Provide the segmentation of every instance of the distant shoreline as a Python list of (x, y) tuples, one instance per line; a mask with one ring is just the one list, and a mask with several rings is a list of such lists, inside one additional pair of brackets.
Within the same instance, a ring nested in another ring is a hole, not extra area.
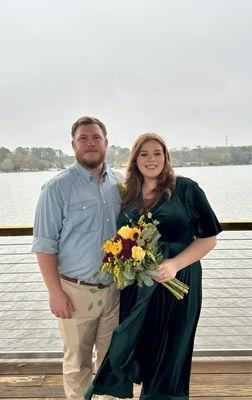
[[(64, 154), (61, 150), (49, 148), (26, 148), (18, 147), (12, 153), (8, 148), (0, 147), (0, 172), (23, 172), (27, 171), (32, 172), (40, 171), (61, 170), (66, 168), (74, 163), (75, 157)], [(211, 166), (248, 165), (252, 164), (252, 145), (247, 146), (204, 147), (198, 146), (192, 150), (184, 146), (182, 149), (171, 149), (170, 152), (172, 163), (175, 168)], [(130, 158), (130, 149), (112, 145), (108, 148), (105, 161), (109, 167), (120, 169), (125, 168)]]

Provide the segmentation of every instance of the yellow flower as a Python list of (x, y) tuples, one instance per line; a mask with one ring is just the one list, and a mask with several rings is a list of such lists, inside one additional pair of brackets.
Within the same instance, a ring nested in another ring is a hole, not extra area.
[(112, 244), (111, 250), (110, 250), (113, 255), (115, 255), (119, 254), (122, 250), (123, 248), (121, 240), (118, 241), (113, 243)]
[(132, 240), (135, 240), (140, 238), (141, 236), (141, 230), (139, 228), (135, 227), (133, 228), (132, 228), (129, 234), (129, 238)]
[(101, 271), (103, 271), (107, 269), (108, 271), (109, 267), (109, 263), (103, 263), (101, 267)]
[(102, 249), (105, 253), (110, 253), (112, 248), (113, 244), (110, 240), (108, 240), (103, 244)]
[(132, 249), (132, 257), (137, 260), (141, 260), (143, 259), (145, 255), (145, 251), (139, 246), (133, 246)]
[(117, 185), (121, 196), (121, 198), (126, 190), (126, 185), (121, 182), (118, 182)]
[(124, 239), (128, 239), (130, 238), (130, 234), (132, 230), (128, 225), (127, 226), (123, 226), (118, 230), (118, 234)]

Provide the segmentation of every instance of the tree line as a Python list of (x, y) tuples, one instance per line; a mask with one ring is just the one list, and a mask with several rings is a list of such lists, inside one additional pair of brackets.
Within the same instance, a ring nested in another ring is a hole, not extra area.
[(67, 164), (71, 164), (74, 160), (74, 157), (66, 155), (60, 150), (56, 150), (48, 147), (48, 148), (37, 147), (29, 148), (18, 147), (12, 152), (8, 149), (4, 147), (0, 147), (0, 171), (5, 172), (32, 171), (43, 170), (47, 170), (51, 168), (56, 169), (63, 169)]
[[(65, 154), (60, 150), (50, 148), (36, 147), (29, 148), (17, 147), (13, 152), (4, 147), (0, 147), (0, 172), (32, 171), (55, 169), (63, 169), (74, 162), (74, 156), (70, 156)], [(252, 146), (237, 146), (215, 147), (204, 147), (198, 146), (192, 150), (184, 146), (182, 149), (171, 149), (171, 158), (174, 166), (213, 165), (237, 165), (252, 164)], [(130, 149), (112, 145), (108, 149), (106, 159), (108, 165), (115, 168), (124, 168), (127, 164), (129, 157)]]
[(192, 149), (185, 147), (181, 149), (171, 149), (171, 156), (174, 166), (181, 166), (204, 165), (239, 165), (252, 164), (252, 146), (237, 146), (209, 147), (205, 147), (197, 146), (196, 148)]

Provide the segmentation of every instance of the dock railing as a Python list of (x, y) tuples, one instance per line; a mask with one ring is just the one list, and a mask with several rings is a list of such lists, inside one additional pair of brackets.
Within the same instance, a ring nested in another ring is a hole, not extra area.
[[(216, 248), (202, 260), (203, 272), (203, 300), (201, 316), (196, 336), (194, 356), (199, 357), (236, 356), (252, 356), (252, 270), (251, 266), (252, 254), (252, 221), (244, 222), (221, 222), (223, 232), (219, 235)], [(32, 227), (0, 227), (0, 359), (12, 359), (59, 358), (63, 357), (61, 340), (56, 319), (49, 310), (47, 291), (38, 267), (35, 255), (31, 253)]]

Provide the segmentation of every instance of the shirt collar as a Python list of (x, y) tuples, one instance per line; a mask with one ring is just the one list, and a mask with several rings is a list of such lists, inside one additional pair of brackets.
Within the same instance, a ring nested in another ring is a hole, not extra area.
[[(88, 182), (95, 180), (95, 176), (93, 175), (91, 171), (90, 171), (79, 163), (78, 161), (75, 161), (75, 164), (74, 164), (77, 171), (80, 175), (83, 178)], [(104, 163), (102, 174), (102, 177), (103, 181), (105, 180), (106, 176), (108, 173), (108, 171), (106, 163)]]

